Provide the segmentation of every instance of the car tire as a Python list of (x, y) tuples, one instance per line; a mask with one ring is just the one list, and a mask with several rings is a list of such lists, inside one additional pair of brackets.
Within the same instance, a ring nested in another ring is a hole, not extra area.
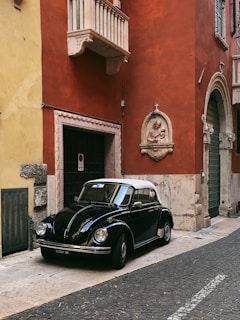
[(165, 221), (164, 223), (163, 230), (163, 238), (161, 239), (161, 243), (165, 245), (169, 243), (171, 239), (171, 226), (169, 221)]
[(112, 261), (112, 265), (114, 269), (119, 269), (123, 268), (126, 262), (127, 252), (127, 243), (125, 234), (121, 234), (116, 243), (112, 248), (112, 257), (111, 255)]
[(42, 257), (46, 260), (51, 260), (55, 258), (56, 257), (56, 253), (53, 251), (43, 248), (41, 248), (41, 253)]

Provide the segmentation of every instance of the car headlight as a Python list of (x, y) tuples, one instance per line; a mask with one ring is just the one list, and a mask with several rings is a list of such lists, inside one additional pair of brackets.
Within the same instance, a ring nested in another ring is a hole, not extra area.
[(42, 223), (38, 223), (36, 227), (36, 234), (39, 236), (44, 236), (46, 233), (47, 228), (47, 224), (45, 223), (40, 222)]
[(105, 242), (108, 236), (108, 232), (106, 228), (100, 228), (96, 230), (94, 234), (94, 237), (97, 242), (101, 243)]

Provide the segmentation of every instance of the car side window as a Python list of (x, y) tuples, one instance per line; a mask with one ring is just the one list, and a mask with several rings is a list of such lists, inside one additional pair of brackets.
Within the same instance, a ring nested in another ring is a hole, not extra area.
[(142, 202), (142, 204), (145, 204), (157, 201), (157, 198), (156, 193), (153, 189), (149, 189), (145, 188), (146, 189), (140, 189), (135, 191), (133, 202)]
[(149, 198), (150, 202), (154, 202), (158, 201), (158, 198), (155, 190), (151, 189), (149, 194)]
[(123, 206), (129, 205), (131, 198), (132, 192), (133, 194), (133, 188), (129, 187), (128, 187), (124, 197), (121, 203), (122, 207)]

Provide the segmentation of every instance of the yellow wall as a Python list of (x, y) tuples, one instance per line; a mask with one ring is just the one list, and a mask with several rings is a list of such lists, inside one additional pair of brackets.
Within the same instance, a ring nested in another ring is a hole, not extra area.
[[(20, 11), (14, 8), (14, 0), (5, 0), (1, 1), (0, 18), (0, 42), (1, 46), (0, 55), (0, 146), (0, 189), (11, 188), (29, 188), (29, 215), (33, 210), (33, 179), (25, 179), (20, 177), (20, 168), (23, 163), (42, 163), (42, 117), (41, 102), (42, 98), (41, 69), (41, 41), (40, 18), (40, 0), (23, 0)], [(1, 219), (1, 210), (0, 212), (0, 221)]]

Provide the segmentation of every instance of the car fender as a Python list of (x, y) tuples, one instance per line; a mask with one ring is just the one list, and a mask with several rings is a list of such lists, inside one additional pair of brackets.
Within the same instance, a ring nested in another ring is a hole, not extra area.
[(171, 212), (166, 208), (162, 207), (164, 208), (161, 208), (161, 210), (159, 218), (158, 226), (159, 228), (163, 228), (166, 221), (169, 221), (172, 229), (173, 227), (173, 220)]
[(122, 233), (125, 233), (126, 235), (129, 247), (129, 249), (132, 249), (134, 244), (134, 239), (132, 231), (128, 225), (124, 222), (120, 220), (116, 219), (112, 220), (110, 221), (112, 222), (107, 221), (103, 224), (100, 226), (104, 228), (105, 227), (108, 231), (108, 238), (105, 244), (103, 245), (108, 245), (112, 247), (116, 242)]

